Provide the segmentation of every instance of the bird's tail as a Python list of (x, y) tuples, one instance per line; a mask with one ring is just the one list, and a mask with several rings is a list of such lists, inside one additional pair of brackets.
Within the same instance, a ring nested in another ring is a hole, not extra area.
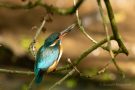
[(36, 76), (35, 77), (35, 82), (36, 84), (40, 84), (43, 78), (44, 72), (45, 71), (40, 70)]

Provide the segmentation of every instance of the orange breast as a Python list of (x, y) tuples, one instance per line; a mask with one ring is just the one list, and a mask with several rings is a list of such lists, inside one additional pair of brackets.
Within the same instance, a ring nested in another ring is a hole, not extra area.
[(58, 63), (58, 60), (57, 60), (48, 68), (47, 73), (52, 72), (54, 70), (55, 70), (56, 67)]

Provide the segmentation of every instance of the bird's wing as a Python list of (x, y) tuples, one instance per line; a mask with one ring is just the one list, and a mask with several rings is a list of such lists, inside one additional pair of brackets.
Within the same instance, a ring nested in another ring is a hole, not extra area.
[(38, 52), (37, 54), (36, 61), (36, 66), (35, 67), (39, 69), (46, 70), (50, 67), (48, 66), (51, 66), (54, 62), (55, 61), (56, 61), (59, 56), (59, 48), (57, 47), (48, 47), (46, 48), (42, 46)]

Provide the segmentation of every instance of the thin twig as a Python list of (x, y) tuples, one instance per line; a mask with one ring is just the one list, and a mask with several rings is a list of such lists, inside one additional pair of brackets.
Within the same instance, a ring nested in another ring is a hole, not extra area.
[(35, 42), (36, 43), (37, 38), (44, 27), (44, 26), (46, 22), (46, 18), (47, 20), (48, 16), (49, 15), (45, 16), (39, 28), (38, 28), (36, 33), (32, 41), (29, 46), (29, 50), (34, 57), (36, 57)]
[(96, 75), (99, 75), (105, 72), (109, 66), (112, 61), (110, 61), (103, 67), (101, 67), (103, 68), (99, 70)]
[(16, 70), (4, 69), (0, 69), (0, 72), (3, 73), (7, 73), (16, 74), (29, 75), (34, 75), (34, 72), (30, 71), (24, 71)]
[(28, 86), (27, 90), (30, 90), (31, 89), (35, 79), (35, 75), (34, 77)]
[(68, 74), (61, 79), (49, 88), (49, 90), (51, 90), (58, 85), (59, 85), (70, 76), (77, 70), (73, 69), (69, 72), (68, 73)]
[(46, 22), (46, 20), (48, 17), (49, 16), (45, 16), (42, 22), (40, 27), (38, 29), (34, 38), (34, 40), (36, 40), (43, 28)]
[[(78, 8), (75, 13), (76, 13), (77, 22), (79, 27), (80, 27), (80, 31), (93, 42), (96, 43), (98, 43), (89, 35), (88, 35), (83, 26), (81, 21), (79, 17)], [(76, 4), (76, 0), (74, 0), (74, 7)]]
[(112, 60), (118, 71), (122, 77), (123, 78), (125, 78), (125, 74), (121, 69), (116, 62), (115, 58), (112, 58)]
[(74, 66), (70, 59), (69, 57), (68, 60), (69, 64), (71, 64), (76, 71), (80, 74), (80, 72), (75, 65)]
[(81, 77), (85, 77), (86, 78), (91, 79), (97, 76), (97, 75), (101, 75), (102, 74), (106, 71), (109, 66), (111, 62), (110, 60), (108, 63), (97, 72), (93, 75), (88, 75), (81, 73), (80, 74)]
[(103, 23), (104, 29), (106, 33), (106, 35), (108, 42), (107, 47), (109, 47), (109, 52), (111, 49), (110, 50), (111, 45), (110, 38), (109, 37), (109, 33), (107, 25), (107, 21), (103, 13), (103, 9), (101, 4), (101, 0), (97, 0), (98, 5), (101, 16)]

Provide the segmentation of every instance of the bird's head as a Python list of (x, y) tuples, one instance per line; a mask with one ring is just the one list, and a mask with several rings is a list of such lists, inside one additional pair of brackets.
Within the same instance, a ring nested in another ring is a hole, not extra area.
[(77, 24), (72, 24), (71, 26), (61, 32), (57, 32), (53, 33), (46, 39), (44, 44), (47, 46), (53, 46), (57, 43), (61, 41), (63, 37), (73, 29), (76, 25)]
[(47, 46), (51, 46), (55, 45), (58, 41), (59, 40), (61, 39), (59, 39), (60, 33), (56, 32), (54, 33), (52, 33), (45, 41), (45, 45)]
[(54, 32), (56, 33), (52, 33), (45, 41), (45, 45), (48, 46), (54, 46), (56, 43), (61, 41), (64, 35), (65, 37), (66, 33), (62, 34), (58, 32)]

